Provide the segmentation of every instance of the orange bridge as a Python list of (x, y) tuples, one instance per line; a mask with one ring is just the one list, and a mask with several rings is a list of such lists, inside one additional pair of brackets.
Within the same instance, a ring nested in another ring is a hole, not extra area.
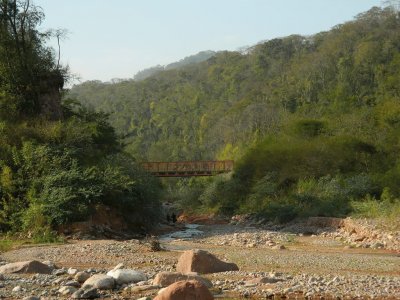
[(219, 174), (233, 171), (233, 167), (234, 163), (233, 160), (225, 160), (221, 161), (193, 161), (171, 162), (145, 162), (141, 163), (142, 167), (149, 172), (158, 177), (179, 177), (202, 176), (211, 176)]

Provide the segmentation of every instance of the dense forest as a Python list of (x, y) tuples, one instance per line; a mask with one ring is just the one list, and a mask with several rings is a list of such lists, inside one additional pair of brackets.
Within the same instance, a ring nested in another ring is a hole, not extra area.
[(344, 216), (351, 213), (367, 216), (391, 216), (398, 221), (400, 190), (400, 13), (393, 6), (375, 7), (346, 23), (338, 25), (328, 31), (309, 36), (294, 35), (266, 41), (240, 52), (220, 51), (205, 61), (170, 70), (160, 70), (142, 81), (128, 80), (116, 83), (87, 82), (74, 86), (65, 98), (66, 102), (77, 98), (84, 106), (109, 114), (111, 123), (123, 141), (122, 147), (139, 161), (150, 160), (236, 159), (235, 172), (229, 176), (206, 179), (191, 179), (167, 184), (171, 192), (170, 197), (191, 209), (228, 214), (241, 213), (257, 213), (278, 221), (287, 221), (296, 217), (315, 216)]
[(60, 31), (50, 31), (44, 32), (37, 30), (44, 18), (42, 10), (28, 1), (0, 0), (0, 232), (25, 232), (38, 241), (51, 240), (56, 237), (54, 230), (60, 225), (87, 220), (96, 210), (99, 205), (106, 205), (121, 215), (134, 230), (153, 224), (159, 213), (159, 182), (141, 169), (128, 154), (124, 152), (113, 127), (109, 124), (105, 113), (89, 111), (75, 102), (60, 100), (65, 92), (63, 87), (70, 77), (68, 69), (60, 65), (55, 50), (46, 46), (49, 38), (60, 38)]
[(158, 65), (153, 67), (147, 68), (138, 72), (134, 75), (133, 79), (137, 81), (143, 80), (161, 71), (168, 70), (177, 69), (193, 64), (202, 62), (207, 60), (216, 54), (215, 53), (214, 51), (208, 50), (210, 51), (202, 51), (194, 55), (188, 56), (181, 60), (173, 63), (171, 63), (165, 66)]

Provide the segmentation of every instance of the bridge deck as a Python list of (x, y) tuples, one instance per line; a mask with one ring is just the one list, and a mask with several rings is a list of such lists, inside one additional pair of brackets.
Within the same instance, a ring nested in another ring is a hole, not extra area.
[(149, 172), (158, 177), (180, 177), (203, 176), (211, 176), (219, 174), (233, 171), (233, 167), (234, 163), (232, 160), (226, 160), (222, 161), (193, 161), (171, 162), (145, 162), (141, 163), (142, 167)]

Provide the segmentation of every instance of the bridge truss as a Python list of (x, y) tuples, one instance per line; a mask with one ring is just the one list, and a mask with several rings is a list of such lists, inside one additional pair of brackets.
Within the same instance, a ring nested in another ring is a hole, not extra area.
[(160, 177), (181, 177), (204, 176), (212, 176), (233, 171), (234, 161), (232, 160), (224, 160), (222, 161), (192, 161), (170, 162), (145, 162), (141, 163), (142, 167), (149, 172), (155, 176)]

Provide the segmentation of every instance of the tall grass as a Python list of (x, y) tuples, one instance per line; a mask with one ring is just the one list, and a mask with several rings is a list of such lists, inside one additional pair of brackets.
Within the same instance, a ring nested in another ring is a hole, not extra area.
[(0, 253), (8, 251), (12, 249), (14, 244), (13, 241), (6, 239), (0, 239)]
[(351, 202), (354, 217), (362, 217), (371, 219), (375, 219), (379, 221), (386, 227), (393, 230), (400, 230), (400, 199), (396, 198), (389, 197), (385, 197), (385, 193), (381, 196), (381, 200), (377, 200), (370, 196), (365, 197), (363, 201), (355, 201)]

